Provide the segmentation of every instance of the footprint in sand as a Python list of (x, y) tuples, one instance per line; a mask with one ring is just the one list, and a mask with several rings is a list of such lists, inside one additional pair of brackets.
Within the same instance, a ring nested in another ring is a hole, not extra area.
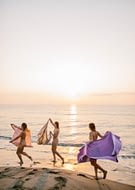
[(11, 189), (22, 190), (23, 188), (24, 181), (20, 180), (19, 179)]
[(62, 190), (62, 188), (66, 186), (67, 180), (67, 179), (61, 176), (57, 177), (55, 177), (55, 180), (59, 182), (53, 187), (48, 189), (51, 190)]
[(34, 175), (36, 173), (32, 172), (29, 172), (28, 175)]
[(31, 179), (32, 178), (26, 178), (25, 181), (27, 181)]
[(7, 171), (11, 169), (10, 168), (6, 168), (3, 170)]
[(51, 170), (47, 172), (49, 173), (56, 174), (61, 173), (59, 171), (55, 171)]

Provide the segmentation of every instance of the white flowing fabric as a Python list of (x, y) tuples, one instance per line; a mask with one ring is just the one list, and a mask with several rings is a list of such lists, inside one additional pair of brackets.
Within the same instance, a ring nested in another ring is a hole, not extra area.
[(49, 143), (51, 139), (51, 134), (48, 135), (47, 133), (48, 121), (40, 130), (38, 134), (37, 144), (41, 145), (42, 143), (44, 145)]

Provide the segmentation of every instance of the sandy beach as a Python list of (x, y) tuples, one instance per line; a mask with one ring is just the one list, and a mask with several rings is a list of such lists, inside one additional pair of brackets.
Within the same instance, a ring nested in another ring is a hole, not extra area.
[(60, 189), (67, 190), (75, 190), (73, 189), (82, 190), (86, 190), (90, 189), (97, 190), (122, 190), (120, 189), (127, 190), (135, 190), (135, 186), (132, 186), (123, 184), (116, 182), (110, 180), (104, 179), (95, 180), (93, 176), (80, 173), (78, 173), (68, 170), (57, 169), (43, 168), (37, 168), (17, 167), (1, 167), (0, 170), (0, 189), (3, 190), (15, 189), (18, 190), (28, 190), (32, 189), (37, 190), (62, 190)]
[(135, 0), (59, 0), (0, 0), (0, 21), (1, 25), (0, 34), (0, 117), (0, 190), (135, 190), (135, 55), (134, 51), (135, 47)]
[[(26, 149), (26, 151), (33, 155), (34, 163), (30, 161), (24, 157), (24, 164), (21, 168), (18, 163), (18, 159), (14, 150), (0, 150), (1, 155), (0, 160), (0, 190), (10, 190), (14, 189), (19, 190), (28, 190), (32, 189), (37, 190), (62, 190), (60, 189), (67, 190), (86, 190), (90, 189), (97, 190), (135, 190), (135, 186), (134, 186), (116, 181), (112, 178), (114, 180), (110, 180), (110, 172), (106, 179), (102, 179), (102, 176), (99, 172), (99, 180), (95, 180), (94, 173), (90, 173), (84, 171), (83, 165), (77, 165), (74, 161), (76, 160), (72, 160), (65, 159), (65, 163), (63, 166), (60, 160), (57, 160), (55, 166), (52, 160), (52, 155), (43, 153), (43, 154), (36, 154), (30, 149)], [(90, 169), (93, 172), (93, 168)]]

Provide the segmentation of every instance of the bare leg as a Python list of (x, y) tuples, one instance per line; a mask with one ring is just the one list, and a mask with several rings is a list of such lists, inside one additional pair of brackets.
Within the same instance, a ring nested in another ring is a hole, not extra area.
[(26, 152), (22, 152), (21, 154), (27, 157), (32, 161), (33, 161), (32, 157), (27, 154)]
[(105, 179), (107, 174), (107, 171), (105, 170), (100, 166), (96, 163), (97, 170), (98, 169), (100, 169), (103, 173), (103, 179)]
[(97, 169), (99, 169), (103, 172), (104, 176), (103, 174), (103, 179), (105, 179), (107, 174), (107, 171), (103, 169), (100, 165), (97, 164), (95, 159), (91, 159), (90, 161), (92, 166), (94, 166), (95, 171), (95, 175), (96, 179), (98, 178), (97, 175)]
[(104, 173), (103, 178), (104, 179), (105, 179), (107, 175), (107, 171), (102, 172)]
[(56, 154), (61, 158), (62, 162), (63, 165), (64, 163), (64, 159), (56, 150), (55, 154)]
[(53, 159), (54, 157), (53, 162), (56, 162), (56, 158), (55, 151), (56, 153), (56, 148), (53, 144), (52, 147), (52, 149)]
[(21, 154), (17, 153), (17, 155), (20, 160), (20, 162), (19, 163), (21, 167), (23, 163), (23, 162)]
[(97, 167), (94, 166), (95, 174), (95, 179), (98, 180), (98, 178), (97, 171), (98, 171)]
[(20, 161), (20, 166), (22, 166), (23, 162), (22, 158), (21, 153), (23, 149), (23, 147), (19, 146), (17, 149), (16, 153)]
[(56, 145), (52, 145), (52, 151), (54, 159), (55, 162), (56, 160), (56, 155), (59, 156), (62, 161), (62, 164), (64, 164), (64, 158), (58, 153), (56, 149), (57, 149), (57, 146)]

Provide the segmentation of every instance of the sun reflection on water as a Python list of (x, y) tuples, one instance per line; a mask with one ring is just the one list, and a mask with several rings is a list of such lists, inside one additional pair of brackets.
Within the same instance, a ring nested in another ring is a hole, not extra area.
[(76, 124), (77, 116), (77, 109), (76, 105), (71, 105), (70, 108), (70, 120), (72, 125), (75, 125)]
[(77, 106), (75, 105), (71, 105), (70, 110), (70, 117), (71, 127), (70, 132), (72, 140), (76, 139), (76, 135), (75, 135), (77, 131), (77, 126), (76, 128), (77, 122)]

